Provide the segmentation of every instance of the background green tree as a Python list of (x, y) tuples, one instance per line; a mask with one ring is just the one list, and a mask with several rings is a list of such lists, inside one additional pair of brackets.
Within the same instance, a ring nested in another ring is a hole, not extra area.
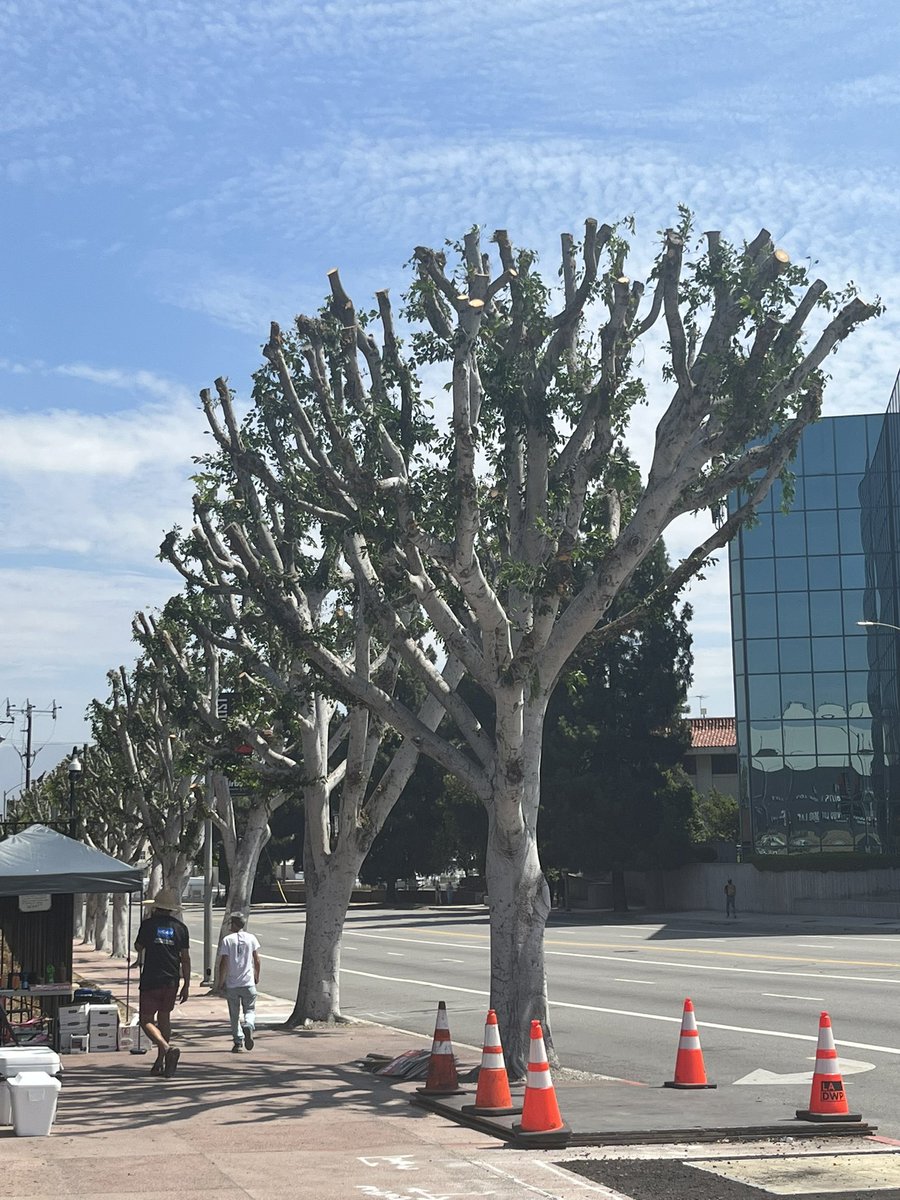
[[(691, 680), (690, 608), (656, 604), (641, 627), (612, 642), (598, 644), (588, 638), (577, 655), (574, 667), (551, 699), (545, 733), (539, 830), (544, 863), (548, 869), (613, 873), (615, 908), (625, 907), (623, 872), (677, 865), (689, 859), (695, 834), (694, 810), (696, 794), (680, 764), (689, 743), (689, 729), (680, 715)], [(625, 612), (651, 594), (670, 569), (661, 542), (638, 570), (617, 602)]]

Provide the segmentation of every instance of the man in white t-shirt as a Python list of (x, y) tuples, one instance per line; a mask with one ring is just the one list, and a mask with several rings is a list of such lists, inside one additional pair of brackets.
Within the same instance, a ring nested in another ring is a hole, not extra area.
[(249, 1051), (254, 1046), (255, 1009), (260, 968), (259, 943), (255, 936), (245, 931), (246, 919), (242, 913), (234, 913), (229, 916), (230, 932), (222, 940), (218, 949), (217, 986), (227, 997), (233, 1041), (233, 1053), (240, 1053), (246, 1047)]

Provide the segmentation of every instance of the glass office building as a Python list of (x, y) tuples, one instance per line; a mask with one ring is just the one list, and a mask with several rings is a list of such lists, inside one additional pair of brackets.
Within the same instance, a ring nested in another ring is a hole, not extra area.
[(857, 624), (866, 620), (900, 625), (898, 597), (898, 540), (900, 517), (900, 446), (897, 434), (899, 392), (896, 384), (888, 414), (824, 418), (805, 432), (793, 467), (794, 495), (785, 514), (778, 483), (761, 508), (757, 525), (741, 531), (729, 548), (743, 842), (758, 853), (775, 854), (831, 852), (875, 853), (900, 851), (900, 776), (898, 772), (898, 630)]

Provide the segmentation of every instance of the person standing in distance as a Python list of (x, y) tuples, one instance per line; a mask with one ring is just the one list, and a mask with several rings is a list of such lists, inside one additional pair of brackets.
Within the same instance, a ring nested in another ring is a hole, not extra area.
[(735, 902), (736, 898), (736, 886), (729, 877), (725, 885), (724, 890), (726, 905), (726, 918), (730, 916), (736, 918)]
[[(171, 1014), (177, 998), (182, 1004), (189, 998), (191, 965), (189, 947), (189, 934), (187, 928), (174, 914), (181, 906), (172, 889), (161, 889), (153, 899), (151, 915), (141, 922), (135, 943), (141, 965), (139, 992), (139, 1018), (141, 1026), (157, 1049), (157, 1059), (151, 1068), (151, 1074), (170, 1077), (175, 1074), (181, 1050), (171, 1045)], [(179, 993), (179, 978), (183, 982)]]
[(250, 1051), (254, 1047), (255, 1009), (260, 969), (259, 943), (256, 937), (245, 930), (246, 918), (242, 913), (232, 913), (229, 918), (230, 931), (221, 941), (218, 952), (217, 975), (217, 988), (225, 994), (228, 1005), (233, 1042), (232, 1053), (239, 1053), (245, 1048)]

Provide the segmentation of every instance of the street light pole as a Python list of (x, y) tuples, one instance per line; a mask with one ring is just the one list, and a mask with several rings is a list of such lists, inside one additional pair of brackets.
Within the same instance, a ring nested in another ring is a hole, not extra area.
[(74, 839), (76, 826), (75, 804), (76, 798), (76, 785), (83, 769), (81, 761), (78, 756), (77, 746), (73, 748), (68, 767), (69, 789), (68, 834)]

